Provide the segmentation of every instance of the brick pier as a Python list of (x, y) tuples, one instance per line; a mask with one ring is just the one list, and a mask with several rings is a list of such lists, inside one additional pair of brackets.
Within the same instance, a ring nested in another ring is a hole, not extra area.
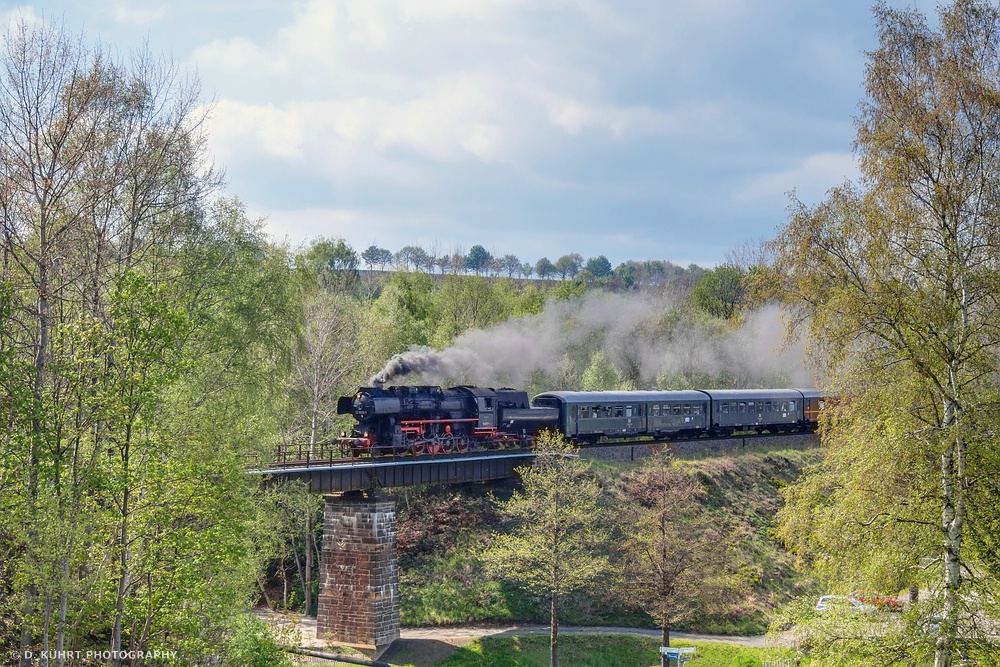
[(395, 548), (395, 509), (393, 501), (365, 492), (351, 492), (341, 495), (326, 495), (318, 604), (317, 637), (334, 643), (360, 649), (376, 658), (400, 635), (397, 562)]

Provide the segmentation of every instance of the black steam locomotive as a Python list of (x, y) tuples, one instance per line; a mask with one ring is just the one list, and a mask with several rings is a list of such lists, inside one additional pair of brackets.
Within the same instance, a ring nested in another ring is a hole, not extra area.
[(338, 414), (352, 414), (358, 422), (352, 433), (339, 438), (339, 444), (353, 455), (434, 454), (527, 445), (540, 430), (551, 429), (580, 444), (594, 444), (647, 436), (664, 439), (729, 436), (737, 432), (778, 433), (814, 431), (824, 401), (817, 390), (806, 389), (582, 392), (560, 391), (542, 393), (529, 402), (526, 392), (508, 388), (496, 389), (466, 386), (444, 389), (438, 386), (374, 386), (359, 388), (355, 395), (338, 399)]

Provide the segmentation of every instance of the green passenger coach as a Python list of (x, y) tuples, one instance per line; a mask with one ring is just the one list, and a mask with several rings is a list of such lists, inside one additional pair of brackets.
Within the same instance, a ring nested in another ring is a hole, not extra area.
[(584, 443), (593, 443), (602, 438), (618, 438), (641, 435), (652, 435), (658, 437), (697, 437), (709, 428), (709, 397), (704, 391), (627, 391), (617, 392), (559, 391), (540, 394), (532, 398), (532, 406), (558, 409), (559, 430), (569, 438)]

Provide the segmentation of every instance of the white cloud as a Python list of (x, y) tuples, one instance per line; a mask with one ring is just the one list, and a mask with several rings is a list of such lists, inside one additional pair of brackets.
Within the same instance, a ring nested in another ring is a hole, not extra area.
[(229, 147), (231, 154), (241, 152), (234, 148), (248, 137), (254, 139), (252, 144), (243, 149), (248, 152), (257, 149), (264, 154), (289, 160), (295, 160), (303, 157), (304, 139), (298, 114), (293, 111), (279, 109), (271, 105), (253, 105), (222, 99), (213, 110), (211, 122), (211, 135), (215, 144)]
[(820, 200), (828, 190), (848, 180), (858, 179), (860, 172), (853, 153), (826, 152), (808, 156), (790, 169), (766, 174), (734, 193), (735, 203), (755, 203), (784, 197), (794, 190), (798, 198), (808, 203)]
[[(248, 152), (261, 152), (285, 160), (320, 159), (327, 171), (337, 171), (342, 155), (368, 154), (367, 164), (382, 164), (400, 149), (445, 164), (471, 159), (484, 163), (518, 163), (525, 153), (552, 139), (595, 131), (614, 137), (692, 133), (718, 115), (709, 104), (687, 104), (666, 112), (643, 104), (618, 105), (607, 100), (593, 72), (553, 52), (547, 44), (527, 41), (504, 22), (518, 0), (496, 0), (471, 3), (455, 0), (412, 3), (399, 0), (378, 0), (364, 3), (309, 2), (299, 10), (291, 23), (276, 30), (270, 42), (256, 43), (242, 38), (216, 41), (200, 48), (194, 56), (199, 68), (238, 78), (251, 71), (257, 86), (285, 86), (285, 100), (277, 104), (255, 102), (255, 90), (231, 88), (216, 106), (212, 140), (218, 151), (233, 160)], [(576, 10), (591, 18), (608, 12), (598, 3), (583, 1)], [(420, 51), (431, 38), (433, 54)]]
[(33, 26), (42, 24), (43, 22), (41, 18), (35, 14), (34, 8), (30, 5), (20, 5), (12, 8), (0, 14), (4, 26), (8, 32), (15, 28), (22, 23), (27, 26)]
[(134, 25), (148, 25), (161, 20), (166, 16), (167, 10), (165, 4), (158, 7), (135, 7), (126, 2), (115, 2), (111, 7), (110, 11), (113, 18), (116, 22)]
[[(838, 4), (820, 2), (821, 21), (788, 0), (753, 7), (742, 0), (645, 0), (625, 6), (602, 0), (421, 0), (302, 0), (266, 29), (240, 27), (198, 48), (189, 60), (217, 99), (209, 135), (216, 162), (227, 166), (243, 196), (274, 208), (273, 224), (325, 234), (378, 230), (383, 245), (428, 241), (412, 238), (421, 225), (433, 224), (437, 238), (479, 244), (498, 223), (506, 228), (498, 246), (559, 247), (559, 252), (617, 253), (616, 262), (631, 256), (681, 253), (697, 261), (712, 256), (703, 237), (708, 226), (713, 245), (733, 243), (749, 228), (758, 234), (784, 211), (789, 190), (808, 201), (858, 172), (851, 155), (837, 151), (850, 143), (849, 115), (856, 99), (865, 43)], [(297, 216), (285, 210), (299, 204), (315, 207)], [(844, 92), (852, 97), (845, 111), (837, 106)], [(670, 238), (657, 248), (644, 238)], [(542, 239), (539, 228), (552, 226), (551, 236)], [(358, 248), (372, 239), (349, 239)]]

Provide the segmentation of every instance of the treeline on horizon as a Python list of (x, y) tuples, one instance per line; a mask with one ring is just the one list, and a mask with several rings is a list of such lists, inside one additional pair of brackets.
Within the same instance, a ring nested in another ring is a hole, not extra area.
[[(362, 270), (384, 272), (394, 270), (424, 272), (433, 275), (472, 275), (496, 278), (501, 277), (571, 280), (619, 288), (634, 288), (668, 286), (691, 287), (707, 269), (693, 263), (683, 267), (667, 260), (628, 260), (613, 268), (609, 259), (603, 255), (586, 259), (579, 253), (569, 253), (558, 257), (555, 262), (544, 256), (534, 263), (521, 261), (515, 254), (495, 255), (479, 244), (473, 245), (466, 254), (459, 249), (443, 253), (432, 247), (429, 251), (418, 245), (405, 246), (396, 252), (372, 244), (360, 254), (344, 238), (326, 238), (321, 236), (307, 242), (311, 254), (317, 259), (324, 257), (328, 268), (339, 271), (358, 271)], [(727, 260), (725, 266), (739, 266), (738, 262)]]

